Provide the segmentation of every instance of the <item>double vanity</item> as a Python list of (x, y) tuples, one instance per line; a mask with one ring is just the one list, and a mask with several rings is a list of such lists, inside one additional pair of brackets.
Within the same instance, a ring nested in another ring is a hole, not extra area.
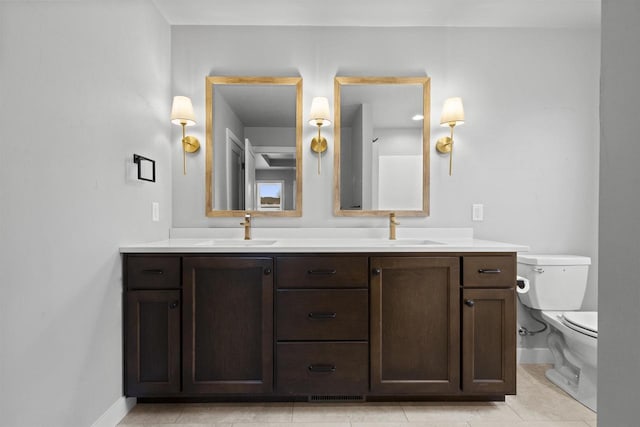
[[(389, 217), (389, 235), (386, 229), (256, 229), (252, 240), (244, 240), (239, 229), (173, 229), (169, 240), (123, 247), (125, 395), (150, 400), (281, 400), (348, 401), (405, 399), (498, 400), (515, 393), (516, 337), (516, 253), (526, 247), (473, 239), (470, 229), (401, 228), (396, 238), (396, 218), (429, 216), (430, 142), (430, 77), (334, 77), (333, 212), (336, 217)], [(302, 217), (303, 90), (301, 77), (207, 76), (206, 85), (205, 213), (209, 217), (244, 217), (245, 239), (250, 237), (251, 217)], [(308, 117), (318, 128), (316, 147), (322, 147), (320, 129), (328, 118)], [(320, 174), (322, 149), (316, 152)]]
[(526, 247), (473, 239), (469, 236), (448, 237), (419, 230), (395, 241), (379, 237), (352, 237), (348, 228), (340, 238), (320, 238), (322, 229), (303, 238), (277, 238), (267, 235), (246, 241), (239, 237), (174, 238), (166, 241), (122, 247), (124, 270), (125, 395), (153, 399), (357, 401), (361, 400), (434, 399), (500, 400), (516, 391), (516, 320), (515, 289), (516, 253)]

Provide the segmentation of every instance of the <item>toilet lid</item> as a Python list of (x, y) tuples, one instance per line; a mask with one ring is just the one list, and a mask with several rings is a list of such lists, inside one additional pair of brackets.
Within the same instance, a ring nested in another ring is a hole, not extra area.
[(569, 327), (577, 331), (596, 338), (598, 333), (598, 327), (597, 312), (577, 311), (579, 312), (564, 312), (562, 316), (565, 324)]

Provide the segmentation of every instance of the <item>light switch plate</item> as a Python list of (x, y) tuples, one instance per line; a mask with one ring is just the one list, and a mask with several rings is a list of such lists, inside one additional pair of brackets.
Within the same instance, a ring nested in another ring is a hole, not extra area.
[(159, 207), (159, 203), (157, 202), (152, 202), (152, 221), (157, 222), (158, 222), (160, 218)]
[(472, 220), (475, 221), (483, 221), (483, 204), (473, 204), (472, 207)]

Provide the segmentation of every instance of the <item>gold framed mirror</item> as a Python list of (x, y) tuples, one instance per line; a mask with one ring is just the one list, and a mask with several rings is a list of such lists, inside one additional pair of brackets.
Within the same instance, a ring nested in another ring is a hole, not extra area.
[(385, 216), (391, 213), (401, 216), (429, 216), (429, 144), (430, 122), (430, 77), (334, 77), (334, 107), (335, 115), (334, 138), (334, 215), (339, 216)]
[(302, 215), (302, 77), (234, 77), (208, 76), (206, 80), (206, 175), (205, 191), (206, 213), (207, 217), (242, 216), (249, 212), (252, 216), (275, 216), (294, 217)]

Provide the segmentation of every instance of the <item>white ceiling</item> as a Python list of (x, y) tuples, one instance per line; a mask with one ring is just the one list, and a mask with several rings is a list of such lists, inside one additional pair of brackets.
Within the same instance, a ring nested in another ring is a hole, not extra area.
[(231, 109), (246, 127), (296, 127), (296, 86), (282, 85), (248, 85), (226, 84), (215, 84), (214, 89), (222, 95)]
[(506, 27), (565, 28), (598, 28), (600, 24), (601, 0), (384, 0), (179, 0), (153, 0), (160, 11), (171, 25), (278, 25), (301, 26), (417, 26)]
[(384, 85), (341, 85), (341, 104), (340, 108), (342, 127), (350, 126), (359, 107), (363, 104), (367, 104), (371, 106), (373, 124), (375, 128), (422, 128), (422, 121), (411, 120), (415, 114), (423, 114), (423, 90), (422, 85)]

